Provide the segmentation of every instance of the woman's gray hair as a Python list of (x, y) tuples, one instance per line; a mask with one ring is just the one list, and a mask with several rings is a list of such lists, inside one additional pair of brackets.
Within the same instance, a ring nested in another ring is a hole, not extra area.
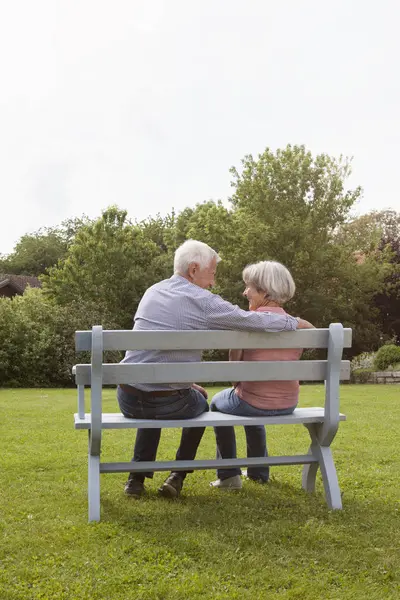
[(186, 275), (190, 264), (193, 263), (197, 263), (202, 268), (207, 267), (215, 257), (217, 264), (221, 259), (215, 250), (203, 242), (190, 239), (184, 242), (176, 251), (174, 257), (174, 273)]
[(242, 275), (244, 281), (246, 285), (252, 285), (260, 291), (265, 292), (269, 299), (279, 304), (283, 304), (292, 298), (295, 292), (295, 283), (288, 269), (280, 263), (273, 261), (260, 261), (260, 262), (246, 266)]

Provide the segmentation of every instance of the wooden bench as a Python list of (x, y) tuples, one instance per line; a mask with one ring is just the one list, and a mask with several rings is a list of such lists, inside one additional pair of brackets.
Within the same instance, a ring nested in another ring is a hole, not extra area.
[[(351, 346), (351, 329), (344, 329), (341, 324), (331, 324), (329, 328), (277, 333), (252, 333), (232, 331), (108, 331), (97, 325), (90, 331), (76, 331), (76, 351), (91, 351), (91, 364), (77, 364), (74, 369), (78, 391), (78, 412), (75, 416), (75, 428), (88, 430), (89, 438), (88, 495), (89, 521), (100, 521), (100, 473), (184, 470), (191, 469), (215, 469), (222, 466), (277, 465), (303, 464), (302, 486), (309, 492), (314, 491), (317, 469), (321, 469), (327, 504), (330, 509), (342, 508), (340, 489), (330, 446), (337, 432), (339, 421), (345, 420), (345, 415), (339, 413), (339, 385), (341, 379), (350, 379), (350, 362), (342, 360), (342, 348)], [(127, 419), (119, 413), (102, 413), (102, 384), (137, 383), (211, 382), (281, 380), (325, 381), (325, 407), (297, 408), (292, 415), (272, 417), (243, 417), (214, 412), (205, 413), (195, 419), (179, 420), (157, 420)], [(303, 424), (308, 430), (311, 440), (307, 454), (253, 458), (221, 459), (181, 461), (129, 462), (100, 462), (102, 429), (173, 428), (208, 426), (242, 426), (256, 424), (272, 425), (279, 424)], [(281, 348), (327, 348), (327, 360), (317, 360), (262, 362), (215, 362), (140, 364), (103, 364), (103, 351), (108, 350), (130, 350), (139, 349), (178, 350), (230, 349)], [(85, 386), (90, 386), (91, 412), (86, 414), (84, 404)]]

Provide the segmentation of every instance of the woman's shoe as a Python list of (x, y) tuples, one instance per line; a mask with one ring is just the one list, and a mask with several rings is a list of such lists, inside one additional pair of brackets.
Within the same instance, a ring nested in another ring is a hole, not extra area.
[(238, 490), (242, 488), (242, 481), (240, 475), (236, 475), (234, 476), (223, 480), (219, 479), (215, 480), (217, 481), (210, 482), (210, 486), (216, 488), (230, 490)]

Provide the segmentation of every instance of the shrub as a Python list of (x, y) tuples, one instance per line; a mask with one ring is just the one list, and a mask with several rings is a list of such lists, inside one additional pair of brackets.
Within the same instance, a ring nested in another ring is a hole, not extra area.
[[(81, 353), (76, 358), (74, 335), (75, 330), (91, 328), (93, 324), (101, 324), (106, 328), (113, 329), (119, 327), (106, 314), (100, 305), (79, 302), (60, 307), (44, 295), (41, 289), (28, 289), (23, 295), (10, 298), (0, 298), (0, 338), (2, 342), (0, 346), (0, 386), (21, 387), (19, 386), (34, 387), (68, 385), (73, 383), (71, 372), (72, 366), (77, 362), (86, 362)], [(120, 356), (112, 356), (116, 363)]]
[(385, 370), (390, 366), (400, 362), (400, 347), (392, 344), (382, 346), (378, 351), (374, 363), (376, 370)]
[(370, 371), (374, 369), (374, 364), (376, 356), (376, 352), (365, 352), (355, 357), (351, 361), (351, 371), (353, 372), (359, 370), (370, 370)]
[(351, 372), (351, 382), (353, 383), (357, 383), (361, 384), (370, 382), (371, 374), (372, 372), (373, 374), (373, 369), (358, 369)]

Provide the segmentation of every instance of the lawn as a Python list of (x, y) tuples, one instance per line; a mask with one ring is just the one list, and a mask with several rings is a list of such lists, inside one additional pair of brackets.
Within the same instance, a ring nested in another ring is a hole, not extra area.
[[(153, 481), (147, 480), (147, 496), (137, 501), (123, 495), (124, 474), (102, 475), (102, 522), (87, 524), (86, 433), (74, 430), (75, 390), (0, 390), (0, 448), (1, 452), (0, 519), (0, 599), (88, 599), (262, 599), (267, 598), (317, 600), (346, 599), (392, 600), (400, 598), (400, 390), (398, 386), (350, 385), (342, 386), (341, 409), (349, 419), (341, 425), (333, 446), (345, 510), (330, 512), (325, 503), (319, 476), (316, 495), (310, 496), (301, 489), (301, 466), (273, 468), (270, 485), (262, 487), (246, 481), (241, 492), (225, 494), (208, 486), (215, 473), (203, 470), (188, 477), (182, 498), (174, 502), (157, 497), (156, 490), (166, 474), (157, 473)], [(270, 454), (301, 453), (307, 450), (307, 431), (299, 426), (267, 428)], [(104, 434), (103, 459), (130, 459), (134, 434), (130, 431), (111, 431)], [(324, 387), (311, 385), (302, 387), (301, 406), (318, 406), (323, 402)], [(162, 435), (159, 456), (173, 458), (180, 432), (165, 430)], [(205, 458), (214, 457), (215, 445), (213, 430), (206, 432), (197, 456)], [(105, 391), (104, 408), (108, 411), (118, 411), (112, 390)], [(243, 432), (238, 430), (240, 453), (244, 455)]]

